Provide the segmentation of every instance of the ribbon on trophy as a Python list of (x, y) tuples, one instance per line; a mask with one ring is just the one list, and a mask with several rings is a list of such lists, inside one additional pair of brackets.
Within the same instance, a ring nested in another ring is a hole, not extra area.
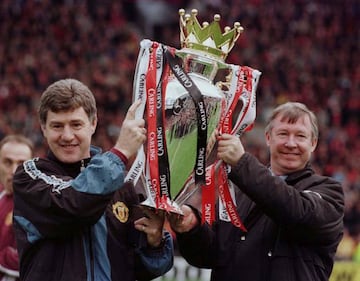
[[(255, 93), (261, 72), (246, 66), (231, 65), (232, 71), (231, 87), (225, 96), (227, 97), (227, 108), (219, 125), (219, 133), (235, 134), (240, 137), (245, 131), (251, 129), (256, 115), (256, 97)], [(215, 213), (214, 180), (216, 177), (219, 194), (219, 219), (225, 221), (231, 221), (232, 224), (246, 232), (246, 228), (243, 224), (236, 210), (234, 187), (227, 177), (227, 173), (230, 171), (230, 167), (220, 160), (216, 160), (214, 164), (212, 164), (208, 170), (208, 180), (206, 185), (202, 190), (202, 213), (203, 211), (202, 221), (212, 224), (215, 219)], [(242, 108), (236, 117), (236, 108), (241, 101)], [(236, 118), (235, 122), (232, 121)]]
[[(157, 208), (166, 209), (166, 205), (169, 193), (168, 188), (170, 185), (170, 174), (168, 170), (168, 159), (164, 134), (163, 114), (162, 110), (165, 97), (165, 92), (169, 70), (163, 62), (161, 54), (161, 45), (159, 49), (159, 44), (153, 43), (152, 50), (150, 57), (148, 71), (146, 78), (146, 109), (147, 131), (147, 161), (149, 164), (150, 185), (155, 195), (155, 203)], [(160, 78), (156, 84), (157, 68), (161, 73)]]
[(144, 153), (144, 148), (141, 147), (135, 160), (125, 180), (134, 182), (135, 185), (142, 174), (146, 173), (142, 180), (147, 192), (147, 199), (143, 204), (152, 207), (165, 210), (171, 212), (179, 212), (178, 208), (174, 208), (170, 201), (170, 175), (164, 124), (164, 112), (163, 110), (169, 74), (169, 66), (165, 61), (163, 56), (164, 48), (161, 44), (147, 40), (142, 40), (137, 67), (137, 75), (134, 80), (134, 87), (135, 99), (140, 99), (142, 106), (138, 110), (136, 116), (144, 116), (147, 121), (147, 142), (146, 149), (147, 153)]
[[(261, 72), (250, 67), (225, 64), (224, 59), (235, 43), (242, 29), (239, 23), (234, 23), (234, 29), (225, 28), (226, 32), (222, 35), (218, 25), (220, 18), (217, 14), (212, 24), (201, 27), (196, 18), (197, 11), (193, 10), (191, 15), (184, 15), (184, 11), (180, 10), (180, 25), (182, 46), (180, 50), (146, 39), (142, 40), (135, 72), (133, 100), (141, 99), (141, 104), (136, 113), (135, 118), (145, 118), (147, 128), (147, 141), (139, 150), (136, 158), (125, 179), (143, 187), (147, 199), (141, 204), (175, 213), (182, 214), (180, 207), (197, 192), (201, 190), (201, 205), (203, 221), (212, 224), (215, 220), (215, 204), (218, 193), (219, 219), (229, 222), (246, 232), (246, 229), (238, 215), (234, 198), (234, 186), (226, 177), (231, 168), (215, 157), (216, 132), (234, 134), (240, 137), (245, 131), (251, 129), (256, 113), (256, 102), (255, 93)], [(219, 69), (229, 72), (224, 81), (214, 82)]]
[[(207, 126), (206, 111), (202, 95), (196, 85), (177, 62), (173, 54), (174, 49), (163, 45), (159, 43), (143, 40), (141, 47), (138, 64), (138, 74), (135, 80), (134, 87), (136, 94), (135, 98), (145, 101), (146, 106), (141, 106), (142, 116), (146, 111), (147, 129), (147, 140), (146, 169), (147, 187), (150, 206), (168, 211), (181, 212), (176, 206), (170, 202), (170, 176), (164, 125), (164, 104), (170, 65), (173, 72), (178, 79), (187, 90), (192, 98), (196, 108), (198, 128), (198, 138), (196, 163), (194, 168), (196, 183), (201, 185), (205, 183), (205, 158), (207, 135)], [(141, 148), (136, 159), (129, 172), (125, 180), (136, 182), (138, 180), (144, 166), (144, 150)]]

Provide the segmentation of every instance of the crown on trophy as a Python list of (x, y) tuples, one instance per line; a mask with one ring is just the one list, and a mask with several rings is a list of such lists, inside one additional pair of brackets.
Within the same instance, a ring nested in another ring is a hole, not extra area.
[(196, 9), (192, 9), (191, 14), (186, 14), (184, 9), (179, 9), (180, 21), (180, 33), (181, 47), (191, 49), (202, 51), (224, 61), (227, 56), (235, 44), (236, 41), (244, 29), (239, 22), (235, 22), (232, 30), (228, 25), (224, 29), (224, 33), (222, 33), (219, 23), (221, 18), (219, 14), (214, 14), (214, 20), (212, 23), (204, 22), (201, 27), (196, 17), (198, 12)]

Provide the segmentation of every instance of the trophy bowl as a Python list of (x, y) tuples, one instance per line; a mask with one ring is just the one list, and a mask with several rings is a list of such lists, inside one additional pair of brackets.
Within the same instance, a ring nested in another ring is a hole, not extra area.
[[(196, 159), (196, 149), (198, 138), (197, 118), (195, 106), (192, 99), (185, 89), (176, 79), (172, 79), (169, 83), (167, 88), (166, 95), (165, 115), (166, 117), (165, 125), (166, 131), (166, 141), (169, 157), (170, 179), (170, 190), (171, 198), (175, 198), (178, 193), (184, 185), (194, 168)], [(206, 106), (207, 120), (207, 142), (216, 128), (220, 119), (223, 95), (217, 87), (210, 83), (208, 79), (196, 73), (189, 73), (189, 75), (200, 90)]]
[[(181, 49), (178, 50), (147, 39), (142, 40), (135, 73), (133, 100), (141, 99), (142, 104), (137, 111), (136, 117), (145, 119), (148, 132), (147, 141), (139, 150), (136, 158), (125, 179), (134, 183), (135, 187), (142, 189), (146, 199), (142, 205), (182, 214), (180, 207), (196, 193), (192, 201), (197, 201), (202, 187), (206, 186), (209, 168), (219, 166), (216, 157), (216, 130), (229, 127), (235, 130), (231, 132), (226, 130), (222, 131), (239, 135), (251, 125), (255, 118), (255, 92), (260, 72), (250, 68), (227, 64), (225, 59), (243, 30), (239, 22), (235, 22), (233, 28), (225, 27), (223, 34), (219, 26), (220, 16), (215, 14), (213, 23), (204, 22), (201, 27), (196, 17), (197, 10), (192, 10), (190, 15), (180, 9), (180, 29)], [(198, 157), (200, 149), (203, 153), (203, 158)], [(203, 170), (199, 178), (198, 170)], [(185, 85), (187, 80), (192, 87)], [(203, 111), (199, 112), (200, 104)], [(203, 165), (199, 165), (202, 159)]]

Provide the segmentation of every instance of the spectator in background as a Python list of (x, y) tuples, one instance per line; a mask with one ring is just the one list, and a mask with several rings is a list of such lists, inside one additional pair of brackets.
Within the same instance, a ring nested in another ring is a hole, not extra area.
[(13, 187), (13, 176), (17, 167), (25, 161), (33, 157), (33, 144), (31, 140), (22, 135), (8, 135), (1, 140), (0, 145), (0, 281), (7, 281), (18, 280), (19, 274), (19, 262), (13, 229)]
[(182, 206), (184, 217), (179, 217), (174, 215), (170, 216), (171, 227), (175, 231), (180, 252), (189, 263), (195, 266), (212, 269), (212, 281), (234, 280), (249, 281), (310, 281), (327, 281), (332, 271), (336, 251), (343, 234), (344, 199), (341, 184), (332, 178), (316, 174), (310, 164), (310, 158), (317, 145), (318, 139), (318, 127), (316, 117), (304, 104), (289, 102), (276, 107), (265, 130), (266, 142), (270, 151), (270, 166), (266, 167), (245, 150), (238, 136), (226, 134), (219, 135), (218, 148), (218, 157), (231, 166), (229, 178), (237, 187), (235, 192), (237, 211), (244, 222), (247, 232), (242, 231), (230, 223), (218, 219), (212, 227), (206, 223), (201, 225), (201, 215), (197, 210), (186, 205)]
[(131, 184), (124, 184), (126, 166), (136, 155), (138, 149), (146, 139), (145, 120), (135, 120), (135, 112), (140, 103), (136, 102), (129, 109), (114, 147), (102, 154), (100, 148), (91, 146), (91, 140), (97, 126), (97, 110), (94, 96), (87, 86), (75, 79), (62, 79), (50, 85), (42, 94), (39, 107), (39, 118), (43, 134), (49, 146), (49, 152), (46, 158), (36, 158), (25, 162), (17, 171), (14, 177), (14, 225), (20, 257), (20, 277), (22, 281), (54, 280), (61, 281), (78, 280), (76, 281), (148, 280), (164, 274), (172, 267), (173, 257), (173, 248), (171, 235), (163, 230), (164, 215), (148, 209), (141, 210), (138, 206), (139, 198)]

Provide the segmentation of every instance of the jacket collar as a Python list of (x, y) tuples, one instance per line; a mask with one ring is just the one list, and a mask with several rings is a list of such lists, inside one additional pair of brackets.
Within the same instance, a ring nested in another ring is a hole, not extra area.
[(311, 166), (312, 165), (308, 162), (304, 168), (304, 169), (288, 174), (286, 181), (288, 184), (293, 185), (299, 181), (304, 178), (306, 178), (314, 174), (315, 173)]
[(95, 146), (91, 146), (90, 149), (90, 155), (92, 155), (88, 158), (83, 159), (77, 162), (71, 163), (65, 163), (56, 158), (56, 157), (51, 150), (48, 151), (47, 156), (48, 159), (55, 162), (59, 165), (65, 170), (67, 174), (73, 176), (71, 177), (75, 177), (80, 173), (81, 169), (87, 166), (93, 156), (99, 153), (101, 153), (101, 148)]

